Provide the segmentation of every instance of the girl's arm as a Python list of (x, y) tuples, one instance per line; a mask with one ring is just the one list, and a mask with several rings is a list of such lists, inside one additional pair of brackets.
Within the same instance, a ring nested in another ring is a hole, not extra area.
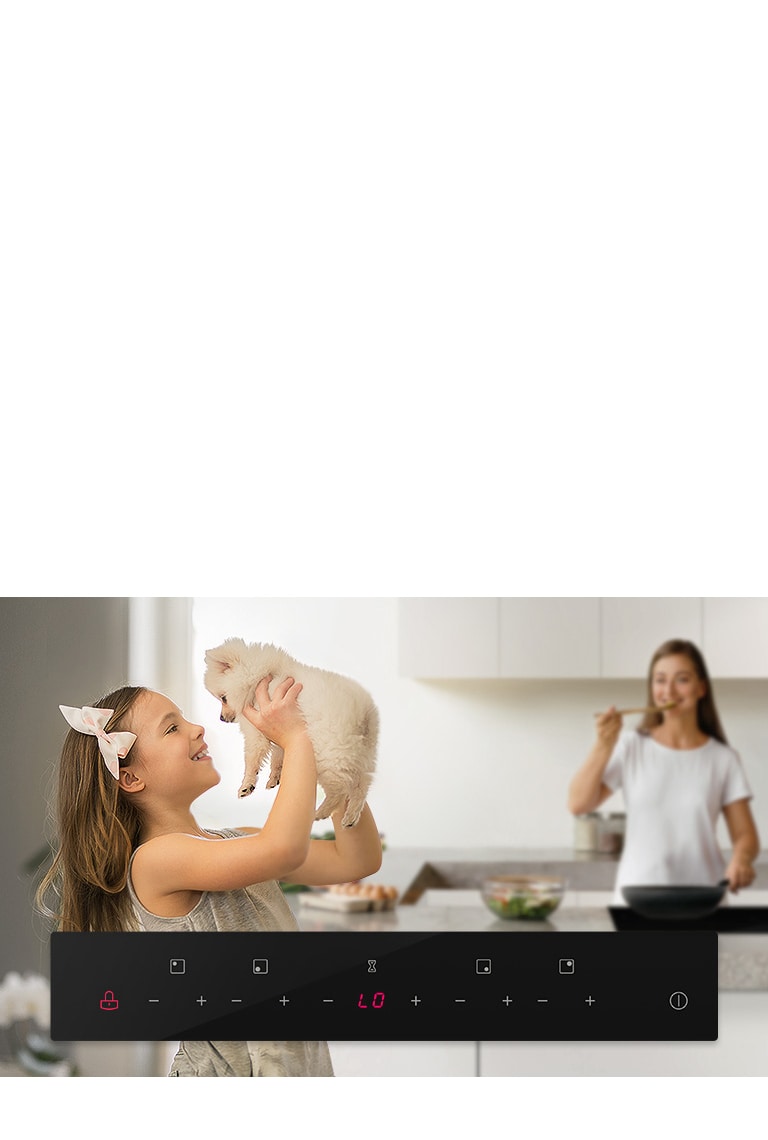
[(303, 717), (296, 703), (302, 686), (287, 677), (269, 697), (268, 677), (256, 689), (256, 709), (245, 709), (246, 717), (285, 752), (278, 792), (263, 828), (256, 833), (222, 841), (178, 833), (156, 836), (136, 851), (132, 874), (138, 897), (160, 898), (178, 893), (231, 890), (271, 879), (281, 879), (303, 864), (307, 858), (316, 803), (317, 776), (314, 752)]
[(735, 893), (742, 887), (747, 887), (754, 881), (755, 875), (753, 863), (760, 851), (759, 837), (749, 804), (748, 799), (740, 799), (724, 806), (723, 811), (732, 844), (732, 855), (725, 874), (730, 883), (730, 889)]
[(594, 811), (614, 792), (603, 781), (602, 777), (613, 752), (622, 727), (622, 716), (612, 707), (596, 720), (597, 739), (585, 762), (573, 778), (569, 787), (568, 810), (575, 815)]
[(303, 864), (284, 877), (285, 882), (316, 886), (350, 882), (374, 874), (381, 867), (382, 851), (379, 833), (370, 809), (366, 803), (358, 822), (354, 827), (344, 828), (341, 823), (345, 808), (341, 809), (332, 816), (335, 833), (334, 840), (317, 839), (310, 842), (308, 855)]

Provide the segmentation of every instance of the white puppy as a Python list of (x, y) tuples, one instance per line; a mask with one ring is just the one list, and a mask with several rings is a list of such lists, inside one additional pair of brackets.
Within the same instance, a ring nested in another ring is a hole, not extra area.
[(271, 674), (276, 685), (288, 675), (303, 685), (298, 704), (307, 723), (308, 734), (314, 747), (319, 783), (326, 796), (314, 815), (316, 820), (324, 819), (347, 804), (342, 823), (345, 828), (356, 824), (365, 803), (375, 769), (379, 724), (378, 711), (370, 695), (355, 681), (334, 673), (302, 664), (274, 645), (256, 643), (246, 644), (241, 638), (232, 638), (206, 653), (205, 687), (222, 703), (221, 720), (238, 723), (245, 739), (245, 773), (238, 795), (243, 798), (253, 793), (260, 768), (270, 759), (269, 789), (279, 784), (283, 753), (242, 715), (243, 708), (253, 703), (255, 687), (262, 678)]

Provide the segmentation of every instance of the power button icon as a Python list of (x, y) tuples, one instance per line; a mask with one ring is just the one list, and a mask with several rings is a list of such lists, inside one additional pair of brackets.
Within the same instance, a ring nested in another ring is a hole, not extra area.
[(688, 1004), (688, 997), (683, 991), (676, 991), (669, 997), (669, 1003), (672, 1008), (677, 1010), (681, 1010), (686, 1008)]

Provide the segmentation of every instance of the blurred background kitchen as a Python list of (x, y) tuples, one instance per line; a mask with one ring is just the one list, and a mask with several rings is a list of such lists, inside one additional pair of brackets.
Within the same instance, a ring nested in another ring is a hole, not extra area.
[[(5, 598), (0, 601), (0, 630), (3, 660), (2, 717), (2, 891), (4, 918), (0, 949), (0, 979), (9, 971), (48, 973), (46, 930), (33, 911), (34, 863), (47, 838), (46, 816), (53, 769), (66, 729), (57, 705), (86, 705), (125, 681), (162, 689), (206, 729), (206, 738), (223, 781), (195, 805), (203, 826), (260, 825), (275, 796), (261, 786), (249, 800), (236, 797), (242, 770), (242, 739), (236, 727), (219, 723), (217, 703), (202, 686), (204, 650), (231, 636), (277, 643), (304, 662), (352, 676), (370, 691), (382, 712), (379, 762), (370, 802), (388, 849), (461, 850), (470, 858), (489, 849), (574, 852), (575, 821), (566, 808), (567, 783), (593, 743), (594, 713), (612, 704), (633, 706), (645, 703), (645, 673), (653, 650), (670, 636), (691, 639), (702, 648), (711, 672), (717, 703), (729, 742), (739, 751), (754, 794), (753, 809), (760, 836), (768, 836), (768, 598), (89, 598)], [(150, 1046), (98, 1046), (84, 1055), (97, 1072), (154, 1073), (156, 1063)], [(606, 811), (622, 811), (620, 794), (605, 804)]]

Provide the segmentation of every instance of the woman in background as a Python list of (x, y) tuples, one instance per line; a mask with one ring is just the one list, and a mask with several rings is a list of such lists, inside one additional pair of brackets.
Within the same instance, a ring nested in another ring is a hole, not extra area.
[[(648, 674), (648, 706), (660, 710), (647, 713), (636, 730), (623, 732), (622, 716), (613, 706), (596, 719), (597, 738), (586, 760), (570, 784), (568, 806), (573, 815), (594, 811), (617, 790), (622, 789), (628, 814), (625, 841), (617, 875), (615, 901), (622, 904), (621, 887), (627, 885), (713, 885), (726, 878), (733, 892), (750, 885), (755, 877), (754, 862), (759, 852), (759, 839), (749, 803), (752, 794), (737, 753), (728, 744), (719, 719), (706, 664), (698, 648), (689, 641), (676, 639), (665, 642), (653, 655)], [(721, 811), (733, 846), (727, 867), (715, 834)]]

